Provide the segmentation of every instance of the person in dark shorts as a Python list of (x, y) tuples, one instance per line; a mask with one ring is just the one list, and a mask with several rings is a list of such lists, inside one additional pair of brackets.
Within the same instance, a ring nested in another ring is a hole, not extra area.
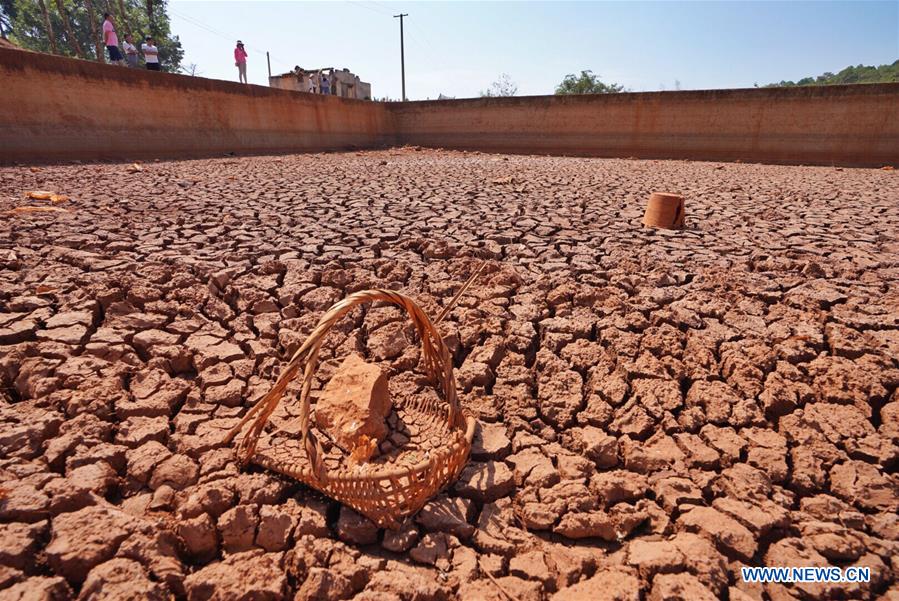
[(156, 47), (152, 38), (148, 36), (144, 44), (142, 44), (142, 50), (144, 54), (146, 66), (148, 70), (160, 71), (160, 65), (158, 55), (158, 48)]
[(110, 61), (115, 64), (122, 65), (124, 61), (123, 57), (118, 47), (118, 40), (112, 15), (109, 13), (104, 13), (104, 22), (102, 27), (103, 31), (104, 43), (106, 46)]

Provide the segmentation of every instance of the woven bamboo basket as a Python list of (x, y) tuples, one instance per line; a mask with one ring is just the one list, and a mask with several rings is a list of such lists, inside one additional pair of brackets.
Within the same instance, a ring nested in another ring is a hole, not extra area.
[[(237, 454), (241, 465), (251, 462), (301, 481), (365, 515), (381, 527), (396, 528), (404, 517), (415, 513), (431, 498), (458, 477), (468, 458), (475, 427), (475, 418), (463, 415), (457, 396), (451, 356), (433, 322), (411, 298), (391, 290), (367, 290), (357, 292), (338, 302), (325, 313), (313, 331), (293, 356), (270, 391), (255, 405), (229, 434), (226, 441), (231, 442), (252, 418), (252, 424), (238, 443)], [(409, 435), (409, 442), (389, 453), (380, 455), (365, 463), (356, 463), (336, 445), (321, 445), (325, 435), (310, 424), (310, 395), (322, 343), (332, 326), (358, 304), (385, 301), (404, 309), (413, 322), (422, 343), (422, 365), (439, 398), (418, 398), (393, 407)], [(291, 382), (300, 377), (298, 432), (279, 431), (263, 436), (263, 431)], [(438, 318), (437, 323), (477, 275), (476, 272)]]

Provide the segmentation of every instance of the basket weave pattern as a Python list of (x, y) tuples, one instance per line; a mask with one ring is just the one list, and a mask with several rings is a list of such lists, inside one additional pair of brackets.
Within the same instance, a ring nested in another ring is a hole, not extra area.
[[(467, 460), (474, 432), (474, 418), (463, 416), (457, 396), (451, 356), (432, 321), (412, 299), (393, 290), (368, 290), (355, 293), (333, 305), (322, 317), (316, 327), (290, 360), (269, 392), (252, 408), (229, 434), (227, 440), (232, 441), (249, 421), (253, 420), (247, 433), (239, 442), (237, 450), (238, 460), (244, 465), (251, 462), (294, 478), (355, 509), (382, 527), (397, 527), (401, 518), (416, 512), (432, 497), (458, 477)], [(383, 300), (404, 309), (414, 324), (422, 343), (422, 364), (442, 403), (430, 398), (415, 399), (395, 408), (414, 429), (414, 439), (388, 456), (382, 456), (360, 465), (353, 464), (344, 453), (331, 444), (326, 452), (310, 423), (310, 395), (322, 343), (331, 327), (357, 305)], [(298, 377), (302, 377), (299, 398), (299, 438), (282, 432), (262, 438), (263, 430), (280, 402), (289, 384)]]

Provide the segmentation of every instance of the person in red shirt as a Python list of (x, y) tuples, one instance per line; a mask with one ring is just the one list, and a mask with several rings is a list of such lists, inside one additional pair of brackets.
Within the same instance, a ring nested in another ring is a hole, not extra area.
[(242, 42), (238, 40), (234, 52), (235, 64), (238, 68), (239, 74), (240, 83), (247, 83), (246, 66), (247, 53)]

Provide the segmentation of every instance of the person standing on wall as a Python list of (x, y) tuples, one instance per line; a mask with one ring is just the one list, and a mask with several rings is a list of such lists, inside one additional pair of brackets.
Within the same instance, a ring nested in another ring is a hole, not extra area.
[(244, 48), (244, 44), (239, 40), (234, 51), (235, 65), (238, 69), (240, 82), (246, 84), (247, 83), (246, 65), (247, 53)]
[(321, 93), (324, 95), (330, 95), (330, 82), (326, 74), (323, 74), (321, 78)]
[(115, 64), (123, 65), (123, 58), (118, 47), (118, 39), (115, 29), (113, 17), (110, 13), (104, 13), (104, 22), (102, 27), (105, 47), (106, 46), (110, 61)]
[(146, 66), (147, 70), (160, 71), (160, 65), (158, 55), (158, 49), (155, 45), (152, 37), (147, 36), (144, 44), (142, 44), (142, 50), (144, 54)]
[(138, 48), (134, 45), (132, 36), (130, 33), (125, 35), (124, 39), (123, 48), (127, 65), (132, 68), (138, 68)]

